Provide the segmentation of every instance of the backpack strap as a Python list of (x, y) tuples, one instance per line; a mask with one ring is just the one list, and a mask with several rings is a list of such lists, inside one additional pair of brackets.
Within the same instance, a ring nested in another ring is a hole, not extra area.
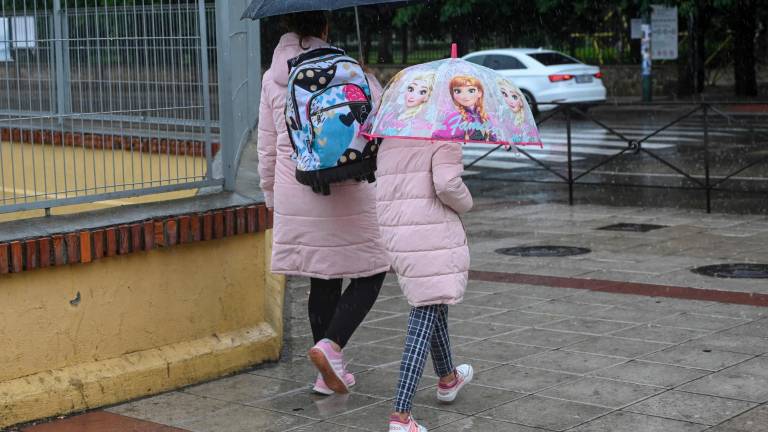
[(298, 56), (288, 60), (288, 65), (289, 71), (291, 70), (301, 63), (311, 59), (327, 55), (346, 55), (345, 51), (339, 48), (333, 47), (325, 47), (323, 48), (319, 48), (305, 52)]

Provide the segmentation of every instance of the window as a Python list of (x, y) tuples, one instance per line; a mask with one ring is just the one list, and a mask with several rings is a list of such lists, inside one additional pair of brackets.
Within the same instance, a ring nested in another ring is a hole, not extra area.
[(561, 65), (566, 64), (577, 64), (582, 63), (577, 60), (573, 58), (557, 52), (543, 52), (541, 53), (531, 53), (527, 54), (527, 55), (540, 63), (545, 66)]
[(506, 55), (488, 55), (484, 62), (484, 66), (496, 70), (526, 69), (526, 66), (524, 64), (514, 57)]
[(486, 57), (485, 55), (477, 55), (479, 56), (475, 56), (467, 58), (466, 57), (466, 61), (480, 65), (483, 65), (483, 62)]

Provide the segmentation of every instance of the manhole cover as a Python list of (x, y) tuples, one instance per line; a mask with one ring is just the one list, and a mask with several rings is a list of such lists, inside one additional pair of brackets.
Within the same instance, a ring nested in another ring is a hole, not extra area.
[(526, 246), (497, 249), (496, 252), (503, 255), (529, 257), (561, 257), (579, 255), (590, 253), (590, 249), (578, 247), (562, 246), (545, 245), (543, 246)]
[(768, 264), (758, 264), (739, 263), (735, 264), (724, 264), (704, 266), (692, 269), (692, 272), (703, 275), (712, 277), (723, 278), (752, 279), (768, 279)]
[(598, 230), (620, 231), (631, 232), (647, 232), (658, 229), (667, 227), (664, 225), (647, 224), (627, 223), (620, 223), (616, 224), (610, 225), (598, 228)]

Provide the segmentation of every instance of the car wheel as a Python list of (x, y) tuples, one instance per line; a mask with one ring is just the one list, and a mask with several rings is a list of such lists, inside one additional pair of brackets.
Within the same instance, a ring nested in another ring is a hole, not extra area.
[(529, 91), (520, 89), (521, 90), (527, 101), (531, 111), (534, 116), (537, 116), (539, 113), (535, 99), (531, 93)]

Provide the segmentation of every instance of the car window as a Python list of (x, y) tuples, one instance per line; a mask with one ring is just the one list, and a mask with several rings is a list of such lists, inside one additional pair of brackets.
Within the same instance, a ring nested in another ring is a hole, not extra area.
[(528, 53), (527, 55), (542, 64), (546, 66), (560, 65), (567, 64), (575, 64), (582, 63), (577, 60), (573, 58), (557, 52), (545, 52), (541, 53)]
[(488, 55), (485, 60), (483, 64), (485, 66), (492, 69), (497, 70), (524, 69), (526, 68), (524, 64), (517, 59), (511, 56), (505, 55)]
[(466, 61), (480, 65), (483, 65), (483, 62), (486, 57), (485, 55), (477, 55), (479, 56), (475, 56), (467, 58), (466, 57)]

